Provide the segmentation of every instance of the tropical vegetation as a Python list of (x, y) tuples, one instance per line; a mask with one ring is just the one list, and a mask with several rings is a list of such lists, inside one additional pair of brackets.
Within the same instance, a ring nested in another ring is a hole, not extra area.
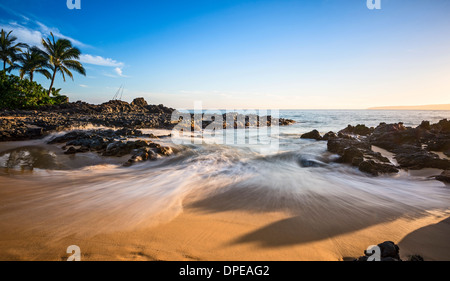
[[(69, 40), (60, 38), (56, 40), (53, 34), (47, 38), (42, 38), (42, 46), (29, 46), (24, 43), (17, 42), (17, 37), (13, 36), (12, 31), (7, 32), (2, 29), (0, 36), (0, 59), (3, 63), (3, 68), (0, 72), (0, 108), (7, 108), (11, 109), (20, 108), (36, 108), (40, 106), (58, 104), (67, 102), (68, 98), (59, 94), (60, 89), (53, 88), (57, 73), (60, 73), (65, 81), (67, 76), (74, 80), (71, 70), (86, 76), (86, 70), (80, 62), (81, 51), (77, 48), (73, 46)], [(48, 90), (41, 85), (33, 81), (36, 74), (40, 74), (51, 81)], [(14, 70), (18, 70), (19, 76), (17, 76), (9, 73)]]

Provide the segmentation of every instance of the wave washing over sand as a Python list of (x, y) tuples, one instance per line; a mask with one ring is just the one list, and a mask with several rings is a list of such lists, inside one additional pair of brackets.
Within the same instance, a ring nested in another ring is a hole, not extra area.
[[(65, 155), (59, 146), (46, 144), (54, 135), (41, 140), (2, 143), (0, 147), (1, 182), (0, 195), (0, 260), (27, 259), (65, 260), (67, 245), (79, 245), (85, 260), (343, 260), (361, 255), (367, 246), (389, 240), (399, 243), (402, 257), (417, 253), (429, 260), (450, 260), (450, 246), (448, 241), (450, 208), (450, 190), (443, 183), (427, 177), (440, 171), (431, 170), (421, 174), (402, 171), (398, 174), (375, 177), (369, 176), (348, 165), (335, 163), (336, 155), (327, 151), (326, 143), (300, 139), (300, 135), (310, 129), (307, 116), (317, 121), (314, 115), (320, 112), (284, 112), (286, 116), (299, 122), (295, 125), (281, 129), (279, 137), (280, 147), (277, 153), (261, 154), (258, 146), (200, 144), (174, 145), (169, 138), (160, 140), (180, 151), (175, 155), (152, 162), (148, 161), (122, 168), (124, 157), (108, 158), (92, 153), (72, 155)], [(310, 126), (326, 131), (346, 127), (346, 120), (336, 121), (333, 129), (327, 120), (335, 118), (332, 112), (321, 116), (324, 124), (315, 123)], [(356, 112), (362, 121), (370, 122), (367, 115)], [(167, 131), (153, 130), (154, 135), (166, 135)], [(416, 123), (415, 118), (428, 119), (416, 114), (409, 122)], [(439, 111), (434, 118), (441, 118)], [(400, 116), (388, 116), (393, 120)]]

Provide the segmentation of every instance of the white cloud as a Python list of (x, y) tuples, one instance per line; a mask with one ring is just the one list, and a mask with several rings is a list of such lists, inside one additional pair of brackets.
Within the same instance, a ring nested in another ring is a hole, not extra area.
[(122, 77), (124, 78), (128, 78), (129, 76), (123, 74), (123, 72), (122, 67), (115, 67), (114, 69), (114, 73), (115, 74), (111, 73), (104, 72), (103, 75), (107, 77), (116, 78)]
[(50, 35), (50, 33), (53, 33), (54, 36), (60, 38), (66, 39), (70, 41), (71, 41), (74, 46), (85, 47), (92, 47), (79, 41), (75, 39), (68, 36), (64, 35), (56, 28), (52, 28), (48, 27), (42, 23), (38, 21), (36, 21), (36, 23), (38, 26), (41, 32), (44, 34)]
[(41, 44), (42, 39), (43, 35), (40, 31), (32, 30), (25, 27), (14, 22), (9, 23), (11, 24), (1, 24), (0, 22), (0, 28), (3, 29), (8, 32), (13, 29), (12, 35), (18, 38), (18, 41), (25, 43), (29, 45), (33, 45), (40, 46)]
[(83, 84), (79, 84), (79, 86), (84, 88), (88, 88), (89, 86)]
[(124, 76), (123, 71), (124, 63), (120, 62), (117, 61), (110, 58), (106, 58), (99, 56), (95, 56), (87, 54), (80, 56), (80, 60), (82, 63), (109, 67), (114, 67), (114, 70), (113, 68), (115, 74), (109, 73), (103, 73), (103, 75), (109, 77), (113, 78), (122, 77), (129, 77), (125, 75)]
[(87, 48), (86, 47), (92, 48), (92, 47), (77, 40), (71, 37), (67, 36), (63, 34), (56, 28), (51, 28), (38, 21), (32, 21), (28, 18), (24, 16), (21, 16), (27, 20), (27, 22), (20, 24), (16, 21), (12, 20), (6, 24), (4, 23), (0, 23), (0, 28), (8, 31), (13, 29), (13, 34), (22, 42), (32, 45), (40, 46), (41, 44), (42, 38), (50, 36), (50, 33), (53, 33), (55, 37), (60, 38), (66, 39), (72, 42), (72, 44), (75, 46)]
[(115, 71), (119, 76), (123, 76), (123, 73), (121, 68), (117, 67), (114, 69)]
[(104, 58), (100, 56), (96, 56), (87, 54), (82, 54), (80, 57), (80, 61), (84, 63), (102, 66), (115, 67), (122, 67), (124, 64), (110, 58)]
[[(59, 29), (53, 27), (49, 27), (43, 23), (37, 20), (29, 18), (6, 8), (0, 4), (0, 8), (4, 9), (9, 13), (26, 21), (26, 22), (19, 23), (15, 20), (11, 20), (7, 23), (0, 20), (0, 28), (8, 31), (13, 30), (12, 35), (18, 38), (18, 41), (25, 43), (31, 46), (36, 46), (42, 49), (42, 38), (49, 37), (52, 32), (56, 38), (61, 38), (69, 40), (73, 43), (74, 46), (92, 48), (92, 47), (73, 38), (65, 35), (60, 32)], [(86, 54), (82, 54), (79, 59), (81, 63), (114, 68), (114, 73), (120, 77), (126, 77), (123, 72), (124, 63), (118, 61), (111, 58), (106, 58), (101, 56)]]

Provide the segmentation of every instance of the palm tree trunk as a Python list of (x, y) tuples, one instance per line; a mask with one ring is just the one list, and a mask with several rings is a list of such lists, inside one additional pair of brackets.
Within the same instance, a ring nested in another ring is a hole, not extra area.
[(33, 73), (31, 70), (29, 75), (30, 77), (30, 82), (33, 82)]
[(3, 71), (5, 71), (6, 67), (6, 62), (4, 59), (3, 64)]
[(54, 71), (51, 82), (50, 87), (48, 93), (49, 97), (51, 93), (51, 91), (53, 87), (54, 82), (57, 70), (55, 68)]

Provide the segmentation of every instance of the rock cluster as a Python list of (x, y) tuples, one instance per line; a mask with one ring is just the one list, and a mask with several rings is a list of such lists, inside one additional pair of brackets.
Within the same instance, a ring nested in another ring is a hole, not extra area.
[[(50, 132), (66, 130), (73, 128), (85, 127), (91, 125), (121, 128), (141, 129), (146, 128), (171, 129), (183, 120), (181, 119), (172, 122), (172, 115), (176, 110), (162, 105), (150, 105), (142, 98), (136, 98), (130, 103), (118, 100), (114, 100), (98, 105), (89, 104), (81, 101), (59, 105), (42, 107), (39, 111), (15, 110), (10, 111), (6, 110), (0, 111), (0, 141), (11, 141), (33, 139), (42, 137)], [(230, 128), (241, 128), (255, 126), (259, 126), (259, 121), (256, 125), (249, 121), (250, 117), (235, 113), (231, 113), (232, 120), (233, 124), (227, 124), (227, 119), (225, 115), (223, 117), (223, 126)], [(295, 122), (292, 120), (280, 118), (277, 121), (279, 125), (289, 125)], [(195, 123), (193, 114), (188, 126), (191, 130), (200, 129)], [(213, 122), (204, 117), (205, 120), (201, 120), (203, 129)], [(272, 120), (271, 116), (266, 116), (265, 121), (267, 126), (272, 125)], [(263, 120), (258, 116), (253, 116), (258, 120)]]
[(137, 137), (152, 137), (157, 138), (152, 135), (143, 135), (141, 131), (133, 129), (124, 128), (119, 130), (104, 130), (72, 131), (61, 136), (55, 137), (48, 144), (62, 143), (66, 144), (62, 148), (66, 150), (64, 154), (71, 154), (82, 153), (91, 151), (96, 152), (104, 156), (112, 156), (121, 157), (127, 155), (131, 156), (128, 161), (124, 163), (124, 166), (129, 166), (134, 163), (149, 160), (154, 160), (161, 156), (168, 156), (174, 153), (172, 148), (161, 145), (152, 141), (140, 139), (136, 140)]
[(171, 121), (171, 115), (174, 109), (166, 107), (162, 105), (147, 105), (146, 101), (142, 98), (137, 98), (130, 104), (124, 101), (114, 100), (99, 105), (95, 105), (82, 102), (69, 103), (56, 106), (51, 106), (43, 107), (38, 111), (15, 110), (11, 111), (0, 111), (0, 141), (11, 141), (33, 139), (42, 137), (50, 132), (65, 130), (92, 125), (122, 128), (131, 128), (135, 129), (150, 128), (156, 128), (171, 129), (174, 125)]
[[(337, 161), (343, 163), (347, 163), (359, 168), (359, 170), (375, 176), (382, 174), (396, 173), (401, 169), (406, 169), (415, 170), (425, 168), (435, 168), (445, 170), (442, 174), (435, 178), (445, 182), (449, 182), (450, 160), (445, 158), (450, 156), (450, 120), (444, 119), (435, 124), (425, 121), (415, 128), (407, 127), (402, 123), (392, 124), (381, 123), (375, 128), (369, 128), (364, 125), (350, 126), (336, 133), (330, 132), (322, 137), (316, 129), (301, 136), (304, 138), (328, 141), (327, 146), (328, 151), (338, 154), (340, 157)], [(378, 152), (373, 151), (373, 146), (377, 146), (394, 154), (396, 163), (383, 156)]]
[(188, 121), (183, 121), (184, 115), (180, 120), (181, 123), (178, 125), (187, 130), (195, 131), (196, 130), (205, 129), (209, 126), (220, 127), (224, 129), (235, 128), (233, 129), (244, 128), (254, 128), (266, 126), (269, 127), (276, 124), (279, 126), (285, 126), (290, 125), (295, 123), (295, 121), (290, 119), (280, 118), (272, 118), (272, 116), (262, 116), (251, 114), (246, 115), (236, 112), (228, 112), (228, 113), (212, 115), (204, 114), (200, 117), (196, 118), (195, 114), (187, 114)]

